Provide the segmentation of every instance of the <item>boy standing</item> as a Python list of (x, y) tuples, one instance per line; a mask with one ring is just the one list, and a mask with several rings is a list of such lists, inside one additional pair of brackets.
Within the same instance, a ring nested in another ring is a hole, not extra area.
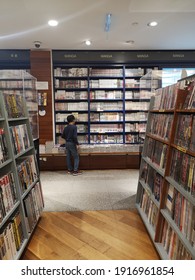
[[(75, 118), (73, 115), (69, 115), (67, 118), (68, 125), (64, 128), (62, 135), (62, 138), (64, 138), (66, 142), (66, 152), (67, 160), (68, 174), (72, 174), (74, 176), (80, 175), (83, 173), (78, 170), (79, 164), (79, 155), (77, 149), (78, 151), (78, 145), (79, 145), (77, 137), (77, 127), (75, 124)], [(72, 166), (71, 160), (71, 156), (73, 157), (74, 161), (74, 169)]]

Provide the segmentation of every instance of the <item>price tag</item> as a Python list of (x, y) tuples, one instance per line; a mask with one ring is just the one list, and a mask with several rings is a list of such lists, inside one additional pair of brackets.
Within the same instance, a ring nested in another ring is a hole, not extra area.
[(165, 109), (160, 109), (159, 112), (165, 112)]
[(182, 152), (185, 153), (188, 151), (184, 148), (177, 146), (177, 149)]

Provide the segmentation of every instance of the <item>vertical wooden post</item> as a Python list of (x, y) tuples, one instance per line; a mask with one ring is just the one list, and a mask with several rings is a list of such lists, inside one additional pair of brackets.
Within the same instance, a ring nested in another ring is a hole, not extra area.
[(45, 107), (39, 106), (39, 109), (44, 109), (46, 112), (45, 116), (39, 116), (39, 143), (44, 145), (46, 141), (52, 141), (53, 139), (53, 120), (52, 105), (53, 107), (52, 100), (52, 66), (51, 51), (49, 50), (31, 50), (30, 52), (31, 70), (31, 74), (35, 77), (36, 77), (38, 82), (47, 82), (48, 84), (48, 89), (38, 90), (36, 91), (39, 92), (46, 92), (47, 94), (47, 104)]

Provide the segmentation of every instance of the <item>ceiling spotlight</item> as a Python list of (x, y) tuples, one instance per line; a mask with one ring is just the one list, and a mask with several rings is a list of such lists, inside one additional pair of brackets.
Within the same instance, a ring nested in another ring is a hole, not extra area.
[(149, 22), (147, 25), (151, 27), (154, 27), (158, 25), (158, 23), (154, 21), (153, 22)]
[(58, 25), (58, 21), (54, 20), (49, 20), (48, 23), (48, 25), (53, 26), (51, 27), (56, 26)]
[(91, 41), (90, 40), (86, 40), (85, 43), (85, 44), (89, 46), (90, 44), (91, 46)]

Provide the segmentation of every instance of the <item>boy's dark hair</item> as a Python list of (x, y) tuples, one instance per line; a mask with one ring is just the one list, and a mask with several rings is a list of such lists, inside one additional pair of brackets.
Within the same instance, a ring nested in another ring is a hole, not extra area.
[(67, 117), (67, 122), (70, 123), (75, 121), (75, 119), (74, 115), (70, 115), (68, 116)]

